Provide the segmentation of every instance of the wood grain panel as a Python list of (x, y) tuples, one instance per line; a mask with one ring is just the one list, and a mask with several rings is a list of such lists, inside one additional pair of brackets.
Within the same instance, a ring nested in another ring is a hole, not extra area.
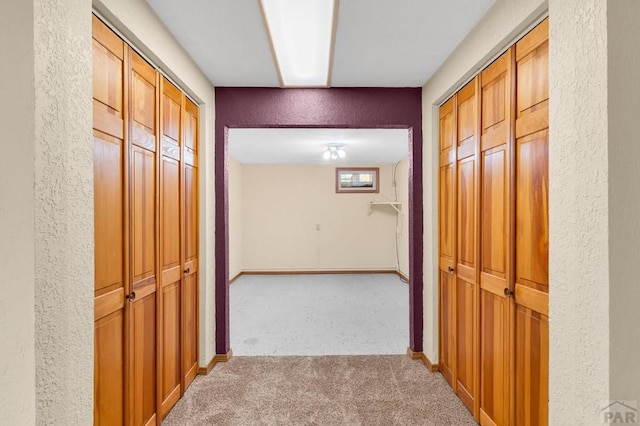
[(95, 322), (94, 347), (94, 425), (108, 426), (125, 424), (125, 417), (124, 374), (125, 369), (124, 360), (124, 309), (119, 309)]
[[(480, 384), (480, 402), (481, 416), (490, 419), (493, 424), (500, 425), (509, 425), (509, 362), (510, 350), (509, 327), (509, 301), (503, 297), (497, 296), (481, 289), (481, 318), (480, 325), (482, 331), (480, 349), (481, 365)], [(481, 424), (488, 424), (488, 421)]]
[(132, 409), (131, 415), (133, 424), (138, 425), (154, 424), (156, 417), (156, 295), (154, 290), (148, 296), (140, 298), (139, 295), (131, 305), (131, 330), (132, 360), (130, 374), (131, 379)]
[(124, 192), (124, 172), (123, 141), (105, 135), (94, 131), (94, 233), (95, 255), (95, 285), (96, 295), (101, 294), (101, 290), (107, 290), (124, 287), (124, 247), (123, 224)]
[(439, 114), (439, 129), (440, 151), (443, 151), (449, 148), (456, 146), (455, 141), (455, 135), (454, 130), (455, 126), (454, 119), (454, 113), (455, 99), (453, 97), (440, 107)]
[(475, 321), (476, 312), (475, 303), (475, 286), (471, 283), (458, 279), (456, 291), (456, 337), (457, 341), (456, 352), (456, 361), (457, 393), (470, 411), (474, 413), (475, 383), (476, 377), (475, 362), (478, 355), (475, 345), (476, 324)]
[(477, 116), (476, 111), (475, 84), (475, 80), (473, 80), (457, 93), (457, 113), (456, 117), (457, 127), (457, 146), (459, 147), (469, 141), (469, 139), (475, 137), (476, 131)]
[[(104, 44), (105, 40), (98, 40), (93, 38), (93, 96), (94, 100), (102, 104), (116, 116), (122, 116), (123, 106), (123, 58), (118, 56), (111, 51)], [(122, 51), (122, 39), (119, 42), (119, 50)]]
[(517, 63), (517, 112), (518, 116), (528, 112), (549, 98), (549, 91), (547, 74), (548, 64), (548, 43), (544, 43)]
[(198, 268), (195, 266), (190, 266), (190, 273), (185, 275), (183, 279), (182, 293), (183, 307), (182, 314), (183, 334), (182, 357), (182, 366), (184, 387), (183, 392), (189, 386), (195, 377), (198, 371), (198, 284), (197, 275)]
[(548, 327), (548, 317), (542, 315), (524, 307), (520, 306), (517, 310), (516, 325), (516, 388), (515, 392), (516, 404), (516, 424), (526, 426), (547, 425), (548, 421)]
[(159, 354), (162, 358), (162, 367), (160, 377), (160, 388), (162, 399), (159, 416), (162, 418), (177, 401), (180, 396), (181, 377), (180, 348), (181, 343), (180, 328), (181, 291), (180, 280), (173, 283), (166, 283), (163, 285), (161, 298), (162, 304), (162, 322), (163, 326), (161, 331), (162, 345), (161, 353)]
[(155, 154), (139, 147), (132, 146), (131, 178), (132, 182), (132, 250), (133, 260), (132, 265), (133, 283), (142, 280), (155, 274), (155, 183)]
[(99, 129), (101, 133), (114, 137), (115, 139), (122, 140), (124, 139), (124, 122), (121, 116), (115, 114), (115, 111), (107, 107), (94, 99), (93, 104), (93, 116), (94, 130)]
[(154, 134), (155, 124), (155, 105), (156, 89), (153, 83), (143, 78), (138, 72), (134, 71), (132, 75), (132, 119), (137, 123), (149, 130), (149, 133)]
[(515, 284), (515, 298), (519, 306), (521, 306), (532, 310), (538, 313), (548, 316), (549, 312), (549, 302), (548, 298), (549, 296), (547, 292), (536, 290), (530, 287), (519, 284)]
[(504, 122), (508, 117), (506, 107), (506, 94), (509, 93), (507, 73), (507, 68), (502, 73), (498, 74), (495, 79), (482, 87), (482, 128), (484, 132)]
[(531, 134), (543, 129), (548, 128), (548, 100), (544, 100), (537, 109), (532, 109), (530, 113), (522, 115), (516, 122), (516, 138), (520, 138)]
[(163, 157), (161, 174), (162, 178), (161, 189), (162, 193), (161, 202), (161, 221), (162, 257), (162, 271), (180, 264), (180, 179), (179, 175), (180, 169), (180, 163), (170, 158)]
[(458, 162), (457, 195), (457, 263), (473, 268), (475, 265), (475, 254), (476, 232), (475, 220), (476, 212), (476, 202), (475, 198), (476, 186), (476, 180), (475, 157), (471, 157)]
[(508, 214), (509, 210), (508, 197), (508, 177), (506, 145), (485, 152), (482, 155), (481, 202), (482, 207), (481, 216), (481, 252), (482, 272), (495, 275), (501, 278), (506, 278), (507, 266), (509, 226)]
[(185, 221), (185, 257), (185, 261), (196, 259), (198, 254), (198, 243), (197, 198), (197, 169), (185, 164), (184, 171), (184, 187), (185, 209), (184, 215)]
[(456, 328), (455, 307), (455, 275), (440, 270), (439, 301), (440, 333), (439, 364), (439, 370), (452, 387), (456, 390), (457, 381), (453, 374), (455, 369), (456, 360), (455, 359), (456, 338), (455, 333)]
[[(199, 134), (198, 126), (199, 124), (199, 108), (193, 102), (188, 99), (184, 99), (184, 109), (183, 113), (184, 119), (184, 146), (193, 153), (198, 154)], [(188, 163), (193, 166), (197, 165), (194, 163)]]
[(172, 140), (175, 144), (179, 145), (180, 141), (181, 110), (182, 94), (176, 87), (163, 77), (162, 82), (162, 135)]
[(548, 210), (548, 130), (543, 131), (517, 140), (517, 164), (516, 168), (517, 184), (516, 217), (516, 282), (525, 285), (540, 289), (548, 288), (548, 231), (549, 227)]
[(95, 297), (94, 302), (94, 317), (96, 321), (118, 310), (123, 309), (125, 299), (124, 288), (120, 287), (109, 292)]
[[(452, 266), (454, 262), (455, 246), (455, 203), (454, 168), (451, 164), (440, 168), (439, 211), (439, 250), (440, 258), (450, 262)], [(441, 259), (441, 268), (443, 267)]]

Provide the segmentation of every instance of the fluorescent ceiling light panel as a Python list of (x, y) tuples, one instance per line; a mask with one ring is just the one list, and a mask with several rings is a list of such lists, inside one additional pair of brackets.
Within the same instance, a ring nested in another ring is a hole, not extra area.
[(283, 86), (328, 86), (329, 68), (333, 36), (335, 0), (261, 0), (262, 7), (282, 80)]

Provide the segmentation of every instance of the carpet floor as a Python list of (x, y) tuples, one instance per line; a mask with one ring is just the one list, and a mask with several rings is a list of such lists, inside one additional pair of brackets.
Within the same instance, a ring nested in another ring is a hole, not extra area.
[(373, 355), (369, 356), (333, 356), (313, 357), (301, 356), (279, 357), (232, 357), (228, 363), (217, 364), (207, 376), (198, 376), (182, 398), (164, 420), (162, 425), (218, 425), (222, 426), (255, 425), (451, 425), (477, 425), (473, 418), (439, 373), (431, 373), (418, 361), (411, 360), (407, 355)]

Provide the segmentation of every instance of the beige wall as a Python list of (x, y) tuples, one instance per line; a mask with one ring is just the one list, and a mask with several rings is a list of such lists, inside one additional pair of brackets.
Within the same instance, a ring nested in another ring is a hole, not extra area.
[(94, 8), (119, 30), (130, 42), (158, 66), (182, 88), (198, 102), (200, 109), (199, 193), (200, 199), (200, 267), (199, 274), (200, 286), (199, 290), (200, 304), (200, 365), (205, 367), (215, 354), (214, 244), (214, 149), (214, 129), (215, 115), (213, 86), (156, 16), (145, 0), (94, 0)]
[(3, 54), (3, 63), (11, 66), (0, 66), (0, 123), (3, 133), (5, 152), (12, 154), (0, 156), (0, 342), (0, 381), (2, 389), (0, 393), (0, 413), (3, 423), (15, 425), (34, 425), (36, 418), (35, 377), (35, 309), (34, 236), (35, 228), (34, 205), (34, 159), (35, 155), (34, 132), (35, 95), (33, 78), (34, 74), (34, 3), (16, 0), (0, 2), (0, 50)]
[(243, 167), (238, 161), (229, 156), (228, 170), (228, 194), (229, 212), (228, 216), (229, 220), (229, 279), (233, 278), (243, 270), (243, 195)]
[(261, 270), (396, 270), (395, 243), (395, 212), (388, 206), (377, 207), (368, 216), (368, 201), (394, 200), (391, 176), (392, 165), (380, 165), (380, 194), (335, 194), (335, 166), (321, 165), (243, 165), (243, 257), (242, 262), (244, 271)]
[(398, 216), (398, 223), (397, 227), (399, 270), (405, 277), (409, 277), (409, 204), (408, 158), (406, 157), (398, 163), (396, 173), (396, 184), (398, 199), (402, 204), (402, 210), (403, 214)]
[(637, 312), (640, 299), (640, 286), (637, 281), (640, 274), (640, 263), (637, 259), (640, 248), (640, 174), (637, 169), (640, 156), (640, 145), (638, 141), (637, 116), (640, 109), (640, 81), (637, 77), (637, 71), (640, 67), (640, 33), (637, 27), (637, 19), (640, 15), (640, 3), (636, 0), (611, 0), (608, 4), (607, 16), (608, 22), (608, 94), (609, 124), (608, 128), (609, 176), (609, 206), (610, 282), (610, 367), (610, 399), (636, 400), (640, 405), (640, 363), (637, 358), (640, 353), (640, 330)]

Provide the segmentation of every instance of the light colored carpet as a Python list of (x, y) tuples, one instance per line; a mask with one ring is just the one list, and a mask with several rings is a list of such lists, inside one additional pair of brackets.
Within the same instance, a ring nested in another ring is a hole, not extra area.
[(227, 363), (217, 364), (208, 376), (199, 376), (165, 419), (162, 425), (217, 425), (224, 426), (253, 425), (454, 425), (477, 425), (470, 414), (439, 373), (431, 373), (418, 361), (411, 360), (408, 356), (390, 355), (369, 356), (277, 357), (234, 357)]
[(393, 274), (328, 274), (324, 275), (248, 275), (242, 276), (230, 286), (230, 329), (231, 347), (237, 356), (271, 356), (366, 355), (380, 355), (403, 354), (409, 344), (409, 298), (408, 285)]

